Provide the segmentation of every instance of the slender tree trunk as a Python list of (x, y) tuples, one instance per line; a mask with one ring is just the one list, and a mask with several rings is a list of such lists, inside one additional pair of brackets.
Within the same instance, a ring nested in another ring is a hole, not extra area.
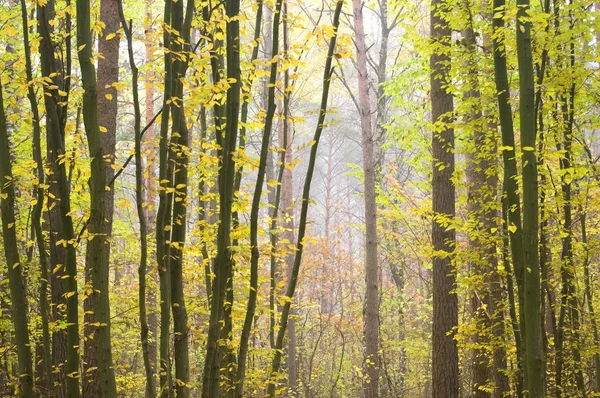
[(455, 188), (452, 182), (455, 162), (454, 158), (453, 97), (447, 90), (450, 79), (450, 40), (451, 30), (446, 19), (450, 5), (443, 0), (433, 0), (431, 6), (431, 37), (438, 48), (430, 58), (432, 119), (434, 128), (432, 134), (432, 152), (433, 156), (432, 199), (434, 219), (432, 225), (432, 238), (434, 254), (433, 263), (433, 311), (432, 374), (434, 398), (453, 398), (459, 395), (459, 376), (457, 344), (453, 337), (458, 323), (458, 301), (455, 292), (455, 274), (452, 261), (456, 238), (455, 230), (452, 226), (455, 214)]
[[(156, 219), (156, 195), (157, 191), (156, 176), (156, 156), (155, 145), (156, 137), (154, 124), (147, 128), (145, 140), (145, 177), (144, 186), (146, 187), (144, 200), (147, 205), (145, 208), (147, 223), (147, 234), (151, 235), (155, 234)], [(153, 267), (148, 272), (152, 281), (147, 290), (147, 302), (149, 311), (148, 316), (149, 334), (151, 337), (149, 340), (149, 355), (152, 365), (154, 374), (157, 374), (158, 354), (157, 348), (158, 326), (158, 319), (156, 309), (157, 302), (156, 297), (156, 288), (159, 284), (158, 277), (158, 270)], [(145, 17), (144, 21), (145, 41), (145, 59), (147, 64), (153, 60), (154, 56), (154, 47), (152, 43), (153, 27), (152, 0), (145, 0)], [(145, 121), (148, 126), (154, 114), (154, 104), (155, 90), (152, 84), (155, 78), (155, 74), (152, 68), (147, 68), (145, 72)]]
[[(264, 182), (267, 161), (269, 156), (269, 146), (271, 138), (276, 107), (275, 98), (275, 89), (277, 77), (277, 61), (271, 61), (270, 74), (270, 81), (267, 100), (267, 111), (261, 145), (259, 166), (253, 199), (250, 218), (250, 235), (251, 253), (250, 276), (250, 288), (245, 319), (241, 334), (238, 362), (238, 387), (237, 395), (241, 398), (246, 369), (246, 359), (251, 328), (256, 310), (256, 302), (258, 291), (258, 272), (259, 260), (258, 237), (258, 223), (262, 191)], [(272, 54), (273, 58), (278, 57), (279, 51), (279, 25), (283, 0), (277, 0), (273, 23), (273, 39)]]
[(171, 304), (173, 313), (174, 333), (175, 384), (178, 397), (188, 397), (190, 392), (189, 387), (189, 332), (187, 312), (185, 304), (183, 281), (183, 250), (186, 239), (187, 215), (187, 197), (189, 150), (189, 134), (186, 121), (183, 100), (183, 81), (187, 73), (189, 45), (194, 5), (193, 0), (188, 0), (184, 16), (184, 6), (183, 1), (172, 4), (172, 11), (171, 27), (181, 35), (172, 32), (170, 49), (175, 55), (173, 66), (173, 97), (176, 102), (172, 109), (171, 160), (174, 164), (174, 190), (173, 211), (171, 229), (172, 233), (170, 246), (171, 268)]
[(41, 136), (40, 119), (37, 100), (32, 82), (33, 78), (27, 9), (26, 0), (20, 0), (23, 31), (23, 36), (28, 86), (28, 97), (32, 113), (33, 139), (32, 147), (33, 157), (36, 167), (37, 185), (34, 192), (36, 203), (32, 212), (32, 220), (33, 230), (38, 250), (40, 270), (39, 304), (42, 327), (42, 337), (43, 367), (45, 383), (44, 387), (49, 393), (53, 386), (53, 381), (51, 348), (49, 326), (48, 283), (48, 269), (49, 265), (47, 256), (46, 247), (41, 224), (41, 217), (44, 199), (44, 170), (41, 149)]
[(337, 30), (339, 26), (340, 16), (343, 5), (343, 1), (338, 1), (334, 12), (333, 25), (336, 33), (330, 40), (324, 71), (323, 82), (323, 89), (316, 131), (313, 139), (314, 143), (311, 149), (307, 172), (302, 197), (302, 203), (294, 264), (288, 286), (286, 295), (289, 299), (285, 303), (282, 309), (273, 357), (269, 371), (269, 376), (271, 380), (267, 383), (266, 395), (270, 397), (275, 396), (275, 390), (277, 385), (278, 373), (281, 366), (283, 342), (286, 332), (288, 320), (296, 286), (302, 258), (306, 228), (308, 208), (310, 197), (310, 188), (316, 160), (318, 146), (323, 129), (327, 108), (330, 84), (333, 74), (332, 61), (336, 44), (337, 34)]
[(518, 327), (515, 331), (515, 336), (521, 336), (516, 340), (517, 346), (517, 364), (519, 371), (517, 377), (517, 394), (521, 396), (525, 386), (525, 342), (526, 336), (525, 331), (524, 300), (523, 229), (521, 219), (521, 207), (518, 182), (512, 110), (510, 102), (510, 92), (507, 69), (506, 53), (504, 47), (505, 43), (504, 30), (505, 0), (494, 0), (493, 4), (494, 10), (493, 26), (494, 30), (493, 45), (495, 82), (498, 101), (498, 107), (503, 149), (502, 153), (504, 166), (503, 185), (503, 190), (506, 197), (506, 219), (509, 236), (512, 265), (517, 285), (517, 292), (519, 307), (519, 324), (513, 324), (513, 328)]
[(229, 278), (233, 278), (231, 240), (231, 224), (235, 177), (235, 164), (233, 156), (236, 151), (240, 102), (240, 30), (238, 16), (240, 8), (240, 0), (227, 0), (225, 4), (226, 14), (230, 20), (227, 24), (226, 31), (227, 42), (226, 47), (226, 75), (228, 80), (232, 81), (227, 90), (225, 112), (226, 121), (225, 134), (217, 129), (217, 140), (221, 145), (221, 166), (219, 172), (219, 196), (220, 200), (219, 223), (217, 235), (217, 252), (214, 268), (215, 278), (213, 284), (211, 310), (207, 342), (207, 350), (203, 378), (203, 385), (202, 398), (215, 398), (219, 396), (219, 375), (221, 366), (219, 356), (218, 342), (220, 338), (220, 321), (222, 317), (222, 308), (226, 293), (227, 282)]
[(33, 388), (34, 384), (29, 332), (26, 290), (23, 274), (24, 265), (20, 261), (15, 214), (15, 190), (11, 164), (10, 148), (2, 92), (2, 86), (0, 87), (0, 205), (2, 224), (2, 234), (8, 274), (12, 316), (18, 361), (19, 397), (34, 397)]
[[(170, 353), (170, 337), (171, 290), (170, 271), (170, 262), (169, 249), (166, 242), (170, 240), (170, 222), (171, 196), (167, 193), (172, 187), (172, 164), (168, 161), (169, 141), (168, 132), (171, 107), (170, 99), (172, 95), (172, 63), (169, 49), (171, 41), (170, 34), (171, 29), (164, 29), (163, 42), (165, 47), (164, 56), (164, 66), (165, 70), (163, 100), (163, 110), (160, 129), (159, 160), (159, 203), (156, 220), (156, 255), (158, 267), (160, 290), (160, 335), (159, 350), (160, 354), (159, 379), (161, 397), (166, 398), (172, 397), (172, 383)], [(166, 27), (171, 25), (171, 2), (165, 1), (164, 18), (163, 22)]]
[(135, 159), (136, 204), (139, 221), (140, 241), (140, 260), (138, 271), (139, 288), (138, 293), (140, 329), (140, 334), (144, 366), (146, 378), (146, 385), (145, 394), (146, 398), (153, 398), (156, 394), (154, 384), (154, 374), (150, 356), (149, 345), (149, 329), (147, 317), (146, 300), (147, 296), (146, 289), (147, 262), (148, 256), (148, 247), (147, 240), (148, 230), (144, 205), (143, 167), (142, 158), (141, 116), (140, 103), (138, 91), (138, 70), (135, 62), (133, 46), (132, 29), (132, 22), (128, 25), (123, 12), (121, 0), (118, 3), (121, 25), (126, 37), (128, 48), (129, 63), (132, 73), (132, 91), (134, 107)]
[(536, 148), (536, 120), (534, 98), (534, 80), (530, 30), (531, 23), (527, 14), (530, 7), (529, 0), (518, 0), (517, 5), (519, 9), (517, 16), (517, 46), (519, 77), (519, 88), (520, 120), (523, 179), (523, 245), (524, 265), (528, 268), (524, 278), (525, 296), (525, 332), (527, 389), (530, 397), (541, 397), (545, 395), (545, 385), (544, 362), (541, 326), (541, 305), (540, 272), (538, 250), (538, 192)]
[[(575, 83), (570, 83), (568, 97), (562, 99), (561, 104), (563, 120), (563, 138), (562, 143), (558, 145), (557, 150), (565, 152), (560, 161), (560, 169), (564, 171), (561, 187), (564, 204), (563, 206), (564, 220), (562, 227), (562, 233), (561, 276), (562, 280), (561, 303), (556, 343), (557, 363), (556, 379), (557, 391), (557, 397), (570, 395), (568, 386), (576, 386), (577, 391), (585, 391), (583, 375), (581, 364), (580, 341), (580, 323), (579, 304), (577, 298), (573, 252), (573, 231), (571, 175), (569, 173), (572, 167), (572, 147), (573, 137), (574, 107), (576, 88)], [(570, 336), (568, 347), (574, 362), (567, 375), (576, 380), (563, 379), (562, 371), (565, 364), (564, 340), (567, 332)], [(575, 63), (574, 45), (571, 41), (569, 52), (570, 68), (574, 68)], [(573, 28), (573, 21), (570, 26)]]
[(365, 279), (366, 287), (364, 309), (364, 359), (363, 368), (364, 373), (363, 388), (365, 397), (374, 398), (379, 396), (379, 357), (378, 353), (379, 341), (379, 283), (378, 279), (379, 269), (377, 248), (378, 244), (377, 231), (377, 210), (375, 184), (374, 135), (372, 124), (368, 82), (367, 59), (367, 52), (362, 11), (363, 4), (361, 0), (353, 0), (355, 40), (357, 60), (360, 118), (362, 137), (363, 167), (364, 175), (364, 195), (366, 236), (365, 259)]

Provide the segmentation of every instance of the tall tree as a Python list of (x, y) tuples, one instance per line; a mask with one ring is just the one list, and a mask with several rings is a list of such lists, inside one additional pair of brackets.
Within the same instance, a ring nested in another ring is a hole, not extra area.
[(523, 250), (524, 266), (527, 270), (524, 274), (524, 282), (525, 298), (524, 302), (527, 390), (530, 397), (538, 397), (545, 396), (545, 381), (544, 358), (541, 328), (542, 323), (541, 314), (541, 292), (540, 271), (538, 249), (538, 178), (536, 150), (536, 135), (535, 90), (531, 41), (531, 21), (529, 16), (530, 0), (518, 0), (517, 26), (516, 27), (519, 82), (520, 127), (521, 135), (523, 194)]
[[(115, 85), (118, 81), (120, 36), (116, 34), (121, 25), (118, 13), (118, 0), (100, 0), (100, 21), (105, 25), (102, 34), (98, 38), (98, 53), (102, 56), (98, 56), (97, 83), (97, 94), (98, 124), (107, 130), (100, 136), (105, 161), (108, 166), (104, 168), (106, 174), (105, 181), (111, 181), (114, 175), (113, 165), (115, 158), (116, 135), (118, 106), (117, 101), (118, 93)], [(95, 307), (95, 292), (90, 288), (84, 302), (84, 323), (85, 327), (84, 352), (84, 371), (82, 380), (84, 396), (98, 396), (100, 392), (100, 379), (96, 373), (97, 363), (94, 337), (97, 321), (94, 317)], [(108, 244), (103, 245), (104, 252), (102, 259), (106, 275), (102, 277), (108, 280), (111, 244), (110, 239), (112, 232), (114, 205), (114, 189), (108, 189), (105, 193), (105, 209), (104, 216), (106, 221), (104, 226)], [(86, 283), (92, 283), (93, 251), (87, 250), (85, 272)]]
[(278, 74), (277, 70), (279, 54), (279, 27), (283, 0), (277, 0), (273, 22), (273, 34), (272, 57), (270, 68), (270, 79), (267, 100), (267, 111), (261, 144), (259, 166), (252, 204), (250, 219), (250, 240), (251, 248), (250, 289), (244, 323), (241, 334), (238, 362), (238, 381), (239, 385), (238, 396), (242, 396), (243, 386), (243, 381), (245, 377), (247, 353), (250, 334), (255, 315), (258, 290), (259, 255), (258, 238), (258, 226), (261, 198), (264, 182), (271, 138), (276, 107), (275, 96), (275, 88)]
[[(46, 115), (47, 162), (49, 170), (47, 204), (50, 228), (49, 235), (50, 265), (52, 276), (50, 280), (53, 315), (53, 321), (60, 321), (61, 314), (57, 309), (66, 305), (66, 334), (61, 330), (53, 332), (52, 350), (53, 364), (58, 371), (56, 375), (57, 394), (61, 396), (79, 397), (79, 320), (77, 276), (77, 263), (76, 240), (71, 212), (70, 185), (67, 175), (66, 163), (59, 160), (65, 156), (65, 134), (70, 86), (71, 62), (71, 35), (65, 39), (66, 59), (57, 58), (55, 54), (56, 45), (53, 40), (54, 27), (50, 22), (54, 17), (54, 0), (49, 0), (46, 4), (37, 3), (38, 29), (41, 38), (40, 55), (42, 77), (52, 84), (44, 85), (44, 100)], [(67, 13), (65, 29), (70, 32), (70, 17)]]
[(33, 73), (29, 35), (28, 9), (25, 0), (20, 0), (23, 31), (23, 42), (25, 55), (28, 89), (27, 96), (31, 107), (32, 123), (32, 152), (36, 170), (37, 183), (34, 194), (36, 201), (31, 214), (33, 232), (37, 246), (39, 258), (40, 272), (39, 302), (42, 327), (43, 365), (45, 384), (46, 390), (51, 391), (53, 384), (52, 362), (49, 323), (48, 284), (48, 270), (49, 266), (47, 252), (47, 248), (43, 233), (41, 222), (42, 211), (44, 202), (44, 182), (45, 178), (41, 147), (41, 129), (38, 102), (32, 82), (33, 78)]
[(432, 192), (433, 219), (432, 226), (433, 260), (433, 304), (432, 363), (433, 398), (458, 397), (459, 391), (459, 373), (457, 344), (453, 337), (458, 324), (458, 299), (454, 291), (456, 280), (452, 262), (456, 241), (456, 235), (454, 226), (455, 208), (455, 189), (452, 179), (455, 168), (454, 150), (453, 105), (453, 94), (449, 91), (450, 75), (451, 28), (447, 19), (451, 4), (444, 0), (433, 0), (431, 4), (431, 39), (434, 47), (430, 60), (431, 85), (432, 133), (432, 153), (433, 157)]
[(173, 182), (174, 186), (172, 215), (170, 251), (171, 293), (171, 303), (173, 315), (174, 336), (175, 384), (178, 397), (189, 397), (189, 336), (188, 317), (184, 297), (183, 274), (183, 250), (186, 239), (187, 217), (187, 196), (189, 153), (189, 133), (185, 116), (183, 83), (188, 67), (191, 25), (194, 11), (194, 0), (188, 0), (184, 9), (183, 1), (172, 3), (171, 18), (171, 26), (172, 30), (170, 50), (174, 55), (172, 68), (172, 102), (171, 111), (172, 121), (169, 163), (173, 163)]
[(6, 260), (12, 310), (12, 319), (14, 326), (15, 337), (18, 358), (19, 396), (24, 397), (34, 397), (33, 387), (34, 383), (29, 331), (26, 289), (23, 273), (24, 265), (20, 260), (17, 235), (17, 229), (15, 215), (15, 182), (12, 172), (10, 146), (4, 108), (3, 91), (1, 83), (0, 86), (0, 198), (0, 209), (2, 221), (2, 232), (4, 251)]
[(98, 370), (99, 390), (100, 396), (111, 397), (117, 396), (110, 335), (110, 314), (107, 251), (105, 247), (107, 243), (106, 208), (106, 190), (107, 186), (105, 152), (101, 134), (101, 127), (98, 120), (98, 92), (96, 82), (96, 73), (92, 55), (92, 35), (90, 23), (90, 3), (85, 0), (78, 0), (76, 9), (77, 13), (77, 33), (78, 55), (84, 92), (82, 110), (91, 163), (91, 170), (89, 183), (91, 200), (88, 232), (87, 255), (92, 275), (92, 287), (94, 291), (94, 318), (96, 329), (94, 333), (95, 353)]
[[(506, 374), (506, 352), (503, 346), (505, 334), (502, 311), (502, 284), (501, 277), (498, 273), (498, 259), (495, 239), (490, 235), (495, 229), (499, 211), (488, 203), (495, 203), (498, 193), (498, 184), (496, 156), (497, 150), (496, 140), (497, 124), (491, 121), (491, 117), (482, 113), (483, 99), (479, 84), (480, 74), (478, 68), (480, 57), (478, 53), (471, 4), (468, 0), (465, 4), (466, 21), (467, 25), (463, 32), (463, 39), (465, 46), (466, 85), (464, 95), (464, 100), (472, 105), (466, 110), (466, 121), (472, 147), (468, 152), (466, 173), (467, 181), (467, 209), (472, 230), (469, 237), (470, 265), (473, 274), (482, 276), (482, 283), (477, 286), (471, 299), (471, 305), (477, 328), (473, 353), (473, 396), (478, 397), (503, 397), (509, 390), (509, 383)], [(488, 393), (490, 382), (494, 383), (493, 394)]]
[(231, 236), (231, 220), (234, 191), (235, 169), (234, 155), (236, 151), (237, 142), (241, 84), (240, 79), (240, 27), (238, 16), (240, 9), (240, 0), (226, 0), (225, 9), (228, 20), (226, 28), (226, 77), (229, 84), (226, 95), (225, 115), (226, 125), (223, 132), (217, 125), (217, 142), (221, 145), (220, 156), (220, 165), (218, 181), (219, 189), (219, 222), (217, 236), (217, 252), (214, 264), (214, 277), (212, 289), (211, 309), (207, 342), (206, 358), (204, 367), (202, 397), (211, 398), (219, 396), (219, 376), (221, 367), (218, 348), (221, 332), (222, 309), (225, 298), (228, 278), (233, 278)]
[(154, 370), (151, 361), (148, 318), (147, 319), (146, 286), (147, 267), (148, 257), (148, 231), (146, 213), (144, 206), (144, 198), (142, 150), (141, 109), (138, 91), (138, 69), (135, 63), (133, 43), (132, 22), (128, 24), (123, 13), (122, 2), (119, 0), (118, 7), (122, 27), (126, 37), (129, 62), (132, 74), (132, 92), (134, 107), (135, 160), (136, 204), (139, 222), (140, 242), (140, 261), (138, 269), (138, 275), (139, 291), (138, 295), (141, 344), (146, 380), (145, 398), (153, 398), (156, 394), (154, 383)]
[(296, 288), (304, 247), (311, 185), (319, 143), (324, 126), (328, 103), (330, 86), (333, 74), (332, 64), (337, 40), (340, 17), (344, 1), (338, 0), (334, 11), (333, 22), (334, 35), (330, 38), (323, 76), (323, 88), (317, 125), (313, 139), (307, 171), (301, 200), (302, 205), (300, 215), (294, 263), (288, 282), (286, 294), (287, 298), (281, 312), (278, 331), (273, 356), (269, 370), (269, 375), (271, 379), (267, 384), (266, 395), (270, 397), (274, 397), (277, 384), (277, 377), (281, 364), (283, 343), (286, 332), (291, 306)]
[(363, 386), (365, 398), (379, 397), (379, 356), (378, 352), (379, 342), (379, 275), (377, 225), (377, 208), (375, 183), (376, 175), (374, 153), (374, 132), (372, 126), (372, 113), (369, 92), (369, 86), (367, 64), (367, 51), (362, 10), (364, 3), (360, 0), (353, 0), (354, 28), (356, 36), (355, 40), (357, 61), (360, 119), (362, 143), (366, 237), (365, 248), (365, 274), (366, 290), (363, 314), (365, 347), (364, 358), (364, 375)]
[[(494, 73), (498, 104), (499, 121), (502, 138), (503, 174), (503, 194), (505, 202), (507, 230), (509, 235), (510, 252), (514, 273), (516, 277), (519, 307), (519, 322), (513, 324), (517, 353), (517, 364), (519, 371), (517, 378), (517, 391), (520, 396), (524, 388), (525, 346), (524, 341), (525, 337), (525, 325), (523, 243), (523, 229), (521, 217), (521, 207), (517, 169), (515, 142), (512, 108), (510, 102), (510, 95), (505, 44), (505, 31), (504, 26), (505, 0), (494, 0), (494, 10), (493, 27), (493, 47)], [(511, 289), (508, 294), (513, 294)]]
[(159, 381), (161, 397), (172, 397), (172, 389), (171, 361), (170, 350), (171, 290), (169, 249), (167, 243), (170, 239), (170, 220), (172, 201), (172, 195), (167, 193), (172, 189), (172, 163), (168, 161), (169, 151), (169, 137), (168, 133), (171, 110), (172, 82), (172, 56), (169, 50), (171, 43), (171, 2), (165, 1), (163, 20), (164, 72), (163, 104), (160, 131), (159, 156), (159, 202), (156, 219), (156, 256), (158, 268), (160, 291), (160, 302)]

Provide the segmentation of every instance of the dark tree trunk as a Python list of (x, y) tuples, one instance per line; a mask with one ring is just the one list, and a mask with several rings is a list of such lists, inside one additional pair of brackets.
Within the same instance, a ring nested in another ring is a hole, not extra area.
[(525, 303), (525, 331), (526, 361), (527, 389), (530, 397), (541, 397), (545, 395), (545, 387), (544, 360), (541, 327), (541, 294), (540, 271), (538, 249), (538, 192), (536, 148), (536, 119), (534, 99), (535, 90), (530, 30), (531, 24), (528, 13), (530, 7), (529, 0), (518, 0), (517, 5), (519, 9), (517, 16), (517, 49), (519, 74), (521, 147), (522, 151), (523, 195), (523, 252), (524, 264), (528, 272), (524, 272)]
[(32, 211), (31, 217), (36, 244), (38, 249), (40, 272), (39, 302), (42, 327), (42, 362), (39, 367), (43, 372), (44, 383), (40, 386), (49, 393), (53, 386), (52, 359), (49, 326), (49, 315), (50, 308), (48, 304), (48, 269), (49, 265), (46, 246), (41, 223), (41, 218), (44, 199), (44, 168), (41, 150), (41, 131), (38, 104), (35, 92), (32, 82), (33, 78), (27, 9), (26, 0), (20, 0), (23, 31), (23, 35), (27, 80), (29, 84), (28, 89), (28, 97), (32, 113), (33, 139), (32, 147), (33, 159), (36, 165), (37, 186), (35, 188), (33, 195), (36, 199), (36, 203)]
[(106, 208), (107, 165), (104, 157), (105, 153), (98, 116), (98, 92), (96, 84), (96, 73), (92, 58), (92, 43), (90, 21), (90, 3), (86, 0), (77, 0), (77, 38), (79, 61), (81, 69), (82, 83), (84, 91), (82, 112), (88, 144), (91, 161), (91, 175), (89, 183), (91, 199), (86, 261), (91, 271), (91, 277), (94, 300), (93, 306), (95, 327), (94, 336), (96, 366), (98, 370), (96, 379), (99, 383), (99, 390), (93, 389), (92, 396), (116, 397), (116, 387), (110, 336), (110, 314), (108, 274)]
[[(97, 82), (97, 101), (98, 125), (106, 129), (100, 137), (106, 164), (104, 168), (106, 176), (104, 181), (111, 181), (114, 175), (113, 165), (115, 157), (117, 118), (117, 89), (112, 85), (118, 81), (119, 42), (119, 34), (109, 40), (105, 39), (110, 34), (114, 35), (120, 27), (118, 11), (118, 0), (101, 0), (100, 5), (100, 19), (105, 25), (102, 34), (98, 39), (98, 53), (102, 55), (98, 59)], [(96, 331), (95, 306), (96, 294), (91, 289), (84, 301), (84, 348), (83, 352), (84, 370), (82, 381), (82, 391), (84, 397), (96, 397), (100, 395), (101, 388), (98, 373), (99, 369), (95, 349), (96, 342), (94, 336)], [(105, 192), (105, 221), (104, 228), (109, 240), (111, 235), (114, 207), (114, 188)], [(94, 253), (88, 249), (86, 253), (85, 278), (87, 284), (92, 284), (92, 266)], [(109, 276), (110, 244), (105, 244), (103, 248), (102, 267), (107, 274), (101, 276), (108, 281)]]
[[(53, 366), (59, 371), (55, 374), (57, 387), (56, 393), (60, 397), (79, 397), (79, 387), (79, 329), (78, 300), (76, 277), (77, 273), (77, 255), (75, 245), (75, 235), (71, 216), (70, 189), (65, 163), (57, 161), (65, 154), (65, 128), (67, 108), (63, 103), (67, 103), (69, 91), (69, 79), (62, 76), (71, 74), (70, 45), (70, 35), (66, 41), (67, 57), (65, 66), (57, 60), (54, 52), (55, 46), (52, 39), (52, 27), (49, 22), (54, 16), (54, 1), (50, 0), (43, 6), (38, 3), (37, 8), (39, 34), (42, 39), (40, 47), (41, 69), (43, 77), (51, 78), (54, 86), (62, 88), (66, 95), (61, 95), (57, 89), (44, 85), (44, 98), (46, 114), (47, 160), (51, 172), (47, 182), (48, 187), (48, 206), (50, 265), (53, 274), (50, 279), (52, 308), (52, 319), (57, 322), (63, 317), (60, 308), (66, 308), (66, 320), (68, 325), (65, 329), (54, 332), (52, 344)], [(70, 16), (68, 16), (66, 27), (70, 33)]]
[(450, 80), (450, 39), (451, 31), (446, 17), (449, 12), (449, 4), (443, 0), (433, 0), (431, 6), (431, 38), (438, 48), (430, 58), (432, 120), (434, 127), (432, 134), (433, 174), (432, 181), (432, 198), (433, 212), (432, 235), (433, 249), (436, 254), (433, 258), (433, 299), (432, 366), (433, 398), (457, 398), (459, 393), (458, 348), (453, 336), (458, 325), (458, 301), (455, 292), (455, 273), (452, 261), (456, 238), (454, 227), (448, 228), (454, 222), (455, 210), (455, 188), (451, 180), (455, 169), (454, 150), (453, 108), (453, 95), (446, 90)]
[(8, 275), (11, 304), (12, 319), (14, 327), (14, 336), (16, 344), (18, 363), (18, 374), (20, 386), (18, 395), (25, 398), (33, 396), (33, 388), (34, 384), (33, 375), (32, 354), (30, 346), (26, 290), (23, 274), (24, 265), (20, 261), (15, 214), (15, 188), (12, 173), (10, 150), (2, 92), (2, 87), (0, 84), (0, 209), (2, 221), (2, 235)]
[(217, 252), (214, 264), (215, 277), (213, 282), (210, 319), (208, 333), (206, 358), (204, 368), (202, 398), (215, 398), (219, 396), (220, 353), (218, 341), (221, 337), (220, 322), (223, 317), (222, 309), (225, 298), (228, 279), (233, 278), (231, 240), (232, 206), (233, 202), (235, 178), (235, 162), (233, 157), (236, 152), (240, 103), (240, 31), (239, 22), (236, 18), (240, 10), (240, 0), (227, 0), (225, 4), (226, 14), (229, 18), (234, 18), (227, 23), (226, 32), (226, 54), (227, 58), (226, 69), (227, 79), (233, 79), (227, 90), (225, 112), (226, 127), (225, 134), (217, 128), (217, 141), (221, 147), (220, 153), (221, 157), (218, 183), (220, 204), (219, 209), (219, 222), (217, 236)]

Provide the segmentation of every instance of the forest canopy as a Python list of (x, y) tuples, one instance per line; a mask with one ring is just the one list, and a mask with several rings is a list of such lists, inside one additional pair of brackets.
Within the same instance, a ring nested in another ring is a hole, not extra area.
[(600, 301), (600, 142), (600, 97), (600, 5), (576, 0), (429, 0), (0, 0), (0, 397), (367, 397), (600, 397), (600, 338), (597, 311)]

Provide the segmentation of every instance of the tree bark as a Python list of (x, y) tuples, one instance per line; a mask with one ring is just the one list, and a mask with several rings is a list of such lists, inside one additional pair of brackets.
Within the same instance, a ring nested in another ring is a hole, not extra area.
[(536, 119), (534, 98), (535, 92), (530, 30), (531, 22), (527, 19), (530, 6), (530, 0), (518, 0), (517, 27), (517, 47), (519, 78), (519, 85), (520, 123), (521, 135), (523, 194), (523, 247), (524, 265), (528, 272), (524, 272), (525, 302), (525, 334), (527, 389), (530, 397), (540, 397), (545, 396), (545, 384), (544, 361), (541, 326), (541, 305), (540, 272), (538, 249), (538, 192), (536, 148)]
[[(56, 375), (57, 392), (58, 397), (78, 397), (80, 393), (79, 388), (79, 319), (78, 310), (76, 241), (71, 214), (70, 195), (70, 187), (64, 162), (59, 162), (60, 158), (65, 155), (65, 129), (67, 106), (70, 86), (69, 79), (61, 76), (69, 76), (71, 72), (70, 47), (70, 35), (66, 41), (67, 55), (66, 66), (57, 60), (54, 51), (55, 46), (52, 39), (52, 27), (49, 22), (54, 16), (54, 1), (50, 0), (43, 6), (37, 3), (38, 29), (41, 38), (40, 51), (42, 77), (51, 78), (54, 87), (61, 87), (66, 94), (62, 96), (58, 89), (44, 84), (44, 98), (46, 117), (47, 160), (51, 171), (48, 177), (48, 192), (47, 205), (48, 209), (50, 264), (52, 275), (50, 279), (51, 289), (51, 298), (54, 310), (52, 316), (54, 321), (58, 321), (62, 315), (57, 309), (66, 306), (66, 333), (62, 330), (54, 332), (52, 344), (52, 356), (55, 369), (61, 369)], [(70, 17), (67, 13), (67, 29), (70, 33)]]
[(204, 369), (202, 398), (217, 398), (219, 394), (219, 383), (220, 365), (218, 342), (220, 338), (220, 321), (222, 317), (222, 309), (226, 293), (227, 282), (229, 278), (233, 278), (231, 240), (231, 224), (235, 177), (235, 162), (233, 157), (236, 151), (240, 102), (240, 29), (238, 17), (240, 9), (240, 0), (227, 0), (225, 4), (226, 14), (230, 19), (226, 27), (226, 57), (226, 78), (231, 81), (226, 94), (225, 118), (226, 122), (225, 134), (217, 129), (217, 142), (221, 144), (219, 179), (219, 223), (217, 235), (217, 252), (214, 264), (215, 277), (213, 283), (211, 309), (207, 342), (207, 349)]
[[(117, 99), (118, 93), (113, 84), (118, 81), (119, 46), (120, 42), (119, 35), (115, 35), (111, 40), (106, 39), (109, 34), (115, 34), (120, 27), (118, 11), (118, 0), (102, 0), (100, 4), (100, 20), (105, 24), (102, 34), (98, 39), (98, 51), (101, 55), (98, 60), (97, 81), (97, 104), (98, 124), (107, 130), (100, 137), (106, 164), (104, 168), (106, 176), (104, 181), (111, 181), (114, 175), (113, 165), (115, 158), (117, 115), (118, 110)], [(96, 293), (92, 290), (84, 300), (84, 371), (82, 381), (83, 397), (95, 397), (100, 395), (100, 378), (97, 373), (99, 369), (95, 349), (95, 334), (97, 329), (95, 315), (95, 303)], [(110, 242), (114, 209), (114, 189), (105, 191), (105, 209), (104, 216), (106, 221), (104, 225), (107, 242)], [(101, 277), (109, 281), (110, 243), (103, 246), (102, 267), (107, 274)], [(88, 249), (86, 255), (85, 276), (87, 284), (92, 283), (92, 266), (94, 253)]]
[(2, 222), (2, 233), (4, 250), (6, 261), (11, 302), (12, 318), (18, 359), (19, 397), (32, 397), (34, 382), (28, 322), (27, 318), (28, 314), (25, 281), (23, 277), (23, 265), (20, 260), (17, 236), (17, 228), (15, 216), (15, 190), (11, 164), (10, 148), (2, 92), (2, 86), (0, 85), (0, 207)]
[(92, 287), (94, 291), (94, 319), (95, 327), (94, 336), (96, 365), (98, 370), (99, 391), (94, 389), (95, 396), (116, 397), (116, 387), (110, 336), (110, 314), (108, 272), (107, 244), (106, 205), (107, 167), (105, 159), (105, 150), (98, 117), (98, 92), (96, 82), (96, 73), (92, 57), (92, 45), (90, 21), (90, 3), (86, 0), (77, 0), (77, 36), (78, 52), (84, 92), (82, 110), (91, 161), (91, 175), (89, 183), (91, 200), (86, 261), (91, 271)]
[(377, 209), (375, 183), (376, 173), (374, 155), (374, 135), (371, 115), (372, 115), (369, 95), (367, 63), (367, 52), (362, 11), (363, 4), (361, 0), (353, 0), (354, 28), (356, 36), (355, 42), (356, 48), (358, 79), (360, 122), (361, 126), (364, 182), (364, 197), (366, 236), (365, 257), (365, 281), (366, 287), (364, 309), (364, 356), (363, 370), (364, 374), (363, 385), (364, 396), (368, 398), (374, 398), (379, 396), (379, 357), (378, 353), (379, 341), (379, 285), (378, 276), (379, 272), (378, 255), (377, 218)]
[(459, 395), (459, 376), (457, 344), (453, 337), (458, 325), (458, 300), (454, 291), (456, 280), (452, 261), (456, 238), (454, 226), (455, 208), (455, 188), (451, 180), (455, 169), (453, 115), (453, 96), (447, 89), (450, 79), (450, 38), (451, 32), (446, 16), (449, 12), (450, 5), (443, 0), (433, 0), (431, 6), (431, 36), (436, 48), (430, 59), (432, 120), (433, 124), (432, 141), (433, 166), (432, 189), (433, 221), (432, 225), (433, 259), (433, 311), (432, 374), (434, 398), (453, 398)]

